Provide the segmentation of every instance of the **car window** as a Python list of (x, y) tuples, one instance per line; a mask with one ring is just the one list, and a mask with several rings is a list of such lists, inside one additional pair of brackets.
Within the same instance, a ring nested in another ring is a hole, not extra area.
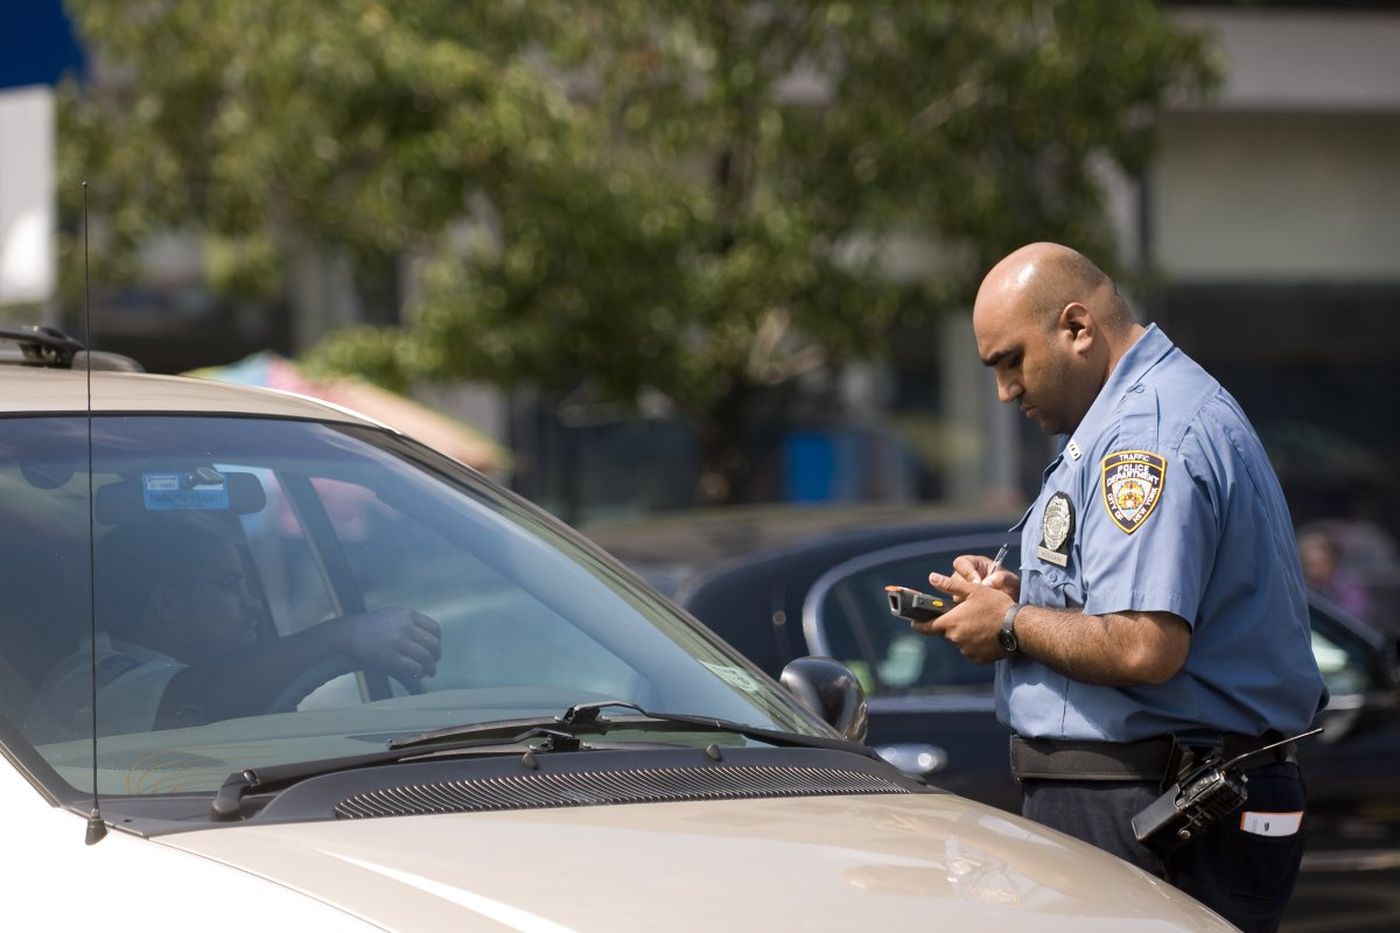
[[(978, 552), (976, 548), (936, 549), (905, 547), (859, 559), (833, 571), (814, 590), (813, 617), (826, 642), (826, 650), (853, 670), (871, 695), (910, 695), (969, 690), (985, 691), (991, 686), (994, 668), (969, 662), (950, 642), (913, 633), (908, 623), (891, 614), (883, 587), (896, 584), (928, 592), (928, 575), (931, 570), (950, 567), (953, 559), (960, 554)], [(990, 555), (995, 545), (982, 549)]]
[(471, 548), (455, 542), (382, 501), (363, 485), (318, 477), (311, 485), (343, 548), (347, 564), (366, 611), (410, 604), (435, 619), (443, 628), (444, 659), (433, 685), (439, 689), (496, 686), (540, 682), (602, 696), (637, 696), (648, 691), (647, 676), (568, 620), (567, 616), (520, 587)]
[(1332, 701), (1382, 689), (1385, 683), (1375, 660), (1376, 653), (1361, 635), (1317, 605), (1310, 607), (1311, 638), (1312, 649)]
[[(76, 466), (85, 455), (86, 434), (80, 422), (55, 430), (38, 418), (0, 421), (0, 721), (7, 735), (19, 736), (20, 723), (53, 720), (58, 711), (50, 711), (37, 694), (43, 675), (78, 647), (89, 624), (88, 479)], [(85, 715), (91, 717), (90, 703), (64, 713), (65, 720)], [(91, 754), (72, 754), (77, 767), (91, 766)]]
[[(0, 741), (38, 754), (71, 789), (91, 784), (94, 719), (98, 738), (97, 778), (104, 794), (157, 794), (216, 789), (233, 769), (374, 751), (392, 737), (470, 723), (557, 715), (574, 703), (618, 699), (660, 712), (699, 714), (787, 731), (829, 733), (728, 647), (620, 571), (601, 552), (538, 510), (449, 461), (385, 431), (253, 417), (98, 417), (93, 420), (90, 462), (84, 417), (39, 417), (0, 420), (0, 641)], [(400, 631), (424, 632), (429, 619), (441, 652), (434, 669), (406, 674), (387, 661), (407, 651)], [(293, 662), (300, 672), (277, 690), (264, 689), (272, 671)], [(228, 679), (234, 662), (265, 658), (242, 682)], [(230, 689), (206, 702), (221, 683)]]
[(337, 606), (310, 542), (303, 520), (286, 496), (277, 472), (250, 464), (221, 462), (215, 465), (219, 471), (250, 473), (263, 488), (267, 501), (266, 508), (240, 516), (241, 523), (269, 613), (280, 635), (288, 635), (305, 630), (334, 614)]

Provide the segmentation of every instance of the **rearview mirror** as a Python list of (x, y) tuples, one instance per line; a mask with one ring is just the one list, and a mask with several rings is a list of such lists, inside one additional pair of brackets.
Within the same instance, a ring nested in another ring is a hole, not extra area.
[(868, 716), (865, 692), (859, 681), (851, 670), (834, 659), (808, 656), (796, 659), (785, 666), (780, 676), (780, 682), (798, 701), (802, 706), (833, 727), (844, 737), (853, 741), (864, 742), (868, 727)]
[(219, 473), (211, 466), (202, 465), (193, 467), (175, 466), (151, 472), (143, 472), (140, 477), (111, 483), (98, 489), (95, 501), (96, 519), (106, 525), (125, 524), (173, 511), (218, 512), (245, 515), (262, 511), (267, 505), (266, 494), (257, 476), (246, 472)]

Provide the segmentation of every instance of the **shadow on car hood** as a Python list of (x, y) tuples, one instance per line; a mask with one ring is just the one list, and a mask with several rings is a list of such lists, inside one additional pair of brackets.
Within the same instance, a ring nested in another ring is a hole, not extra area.
[(947, 794), (903, 797), (818, 797), (621, 805), (248, 826), (170, 835), (158, 842), (231, 864), (390, 928), (461, 930), (464, 925), (523, 930), (713, 930), (717, 922), (728, 928), (864, 929), (889, 924), (962, 930), (1227, 930), (1232, 928), (1187, 896), (1117, 859), (1015, 817)]

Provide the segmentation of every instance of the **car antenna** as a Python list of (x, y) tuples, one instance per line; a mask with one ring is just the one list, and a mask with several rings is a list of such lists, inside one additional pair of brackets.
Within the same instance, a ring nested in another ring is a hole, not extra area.
[(86, 406), (88, 505), (88, 549), (90, 629), (90, 655), (92, 786), (92, 809), (86, 822), (85, 844), (92, 845), (102, 840), (109, 832), (101, 814), (98, 784), (98, 715), (95, 537), (93, 456), (92, 369), (91, 353), (93, 345), (92, 341), (88, 238), (88, 184), (85, 179), (82, 183), (83, 199), (84, 317), (84, 340), (89, 352), (86, 368)]

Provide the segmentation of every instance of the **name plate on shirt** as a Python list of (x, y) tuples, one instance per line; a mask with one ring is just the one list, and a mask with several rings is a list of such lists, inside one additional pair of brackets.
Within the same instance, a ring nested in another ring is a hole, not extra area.
[(1037, 557), (1042, 560), (1056, 565), (1063, 568), (1067, 567), (1068, 559), (1067, 554), (1048, 549), (1042, 545), (1037, 547), (1036, 552)]

